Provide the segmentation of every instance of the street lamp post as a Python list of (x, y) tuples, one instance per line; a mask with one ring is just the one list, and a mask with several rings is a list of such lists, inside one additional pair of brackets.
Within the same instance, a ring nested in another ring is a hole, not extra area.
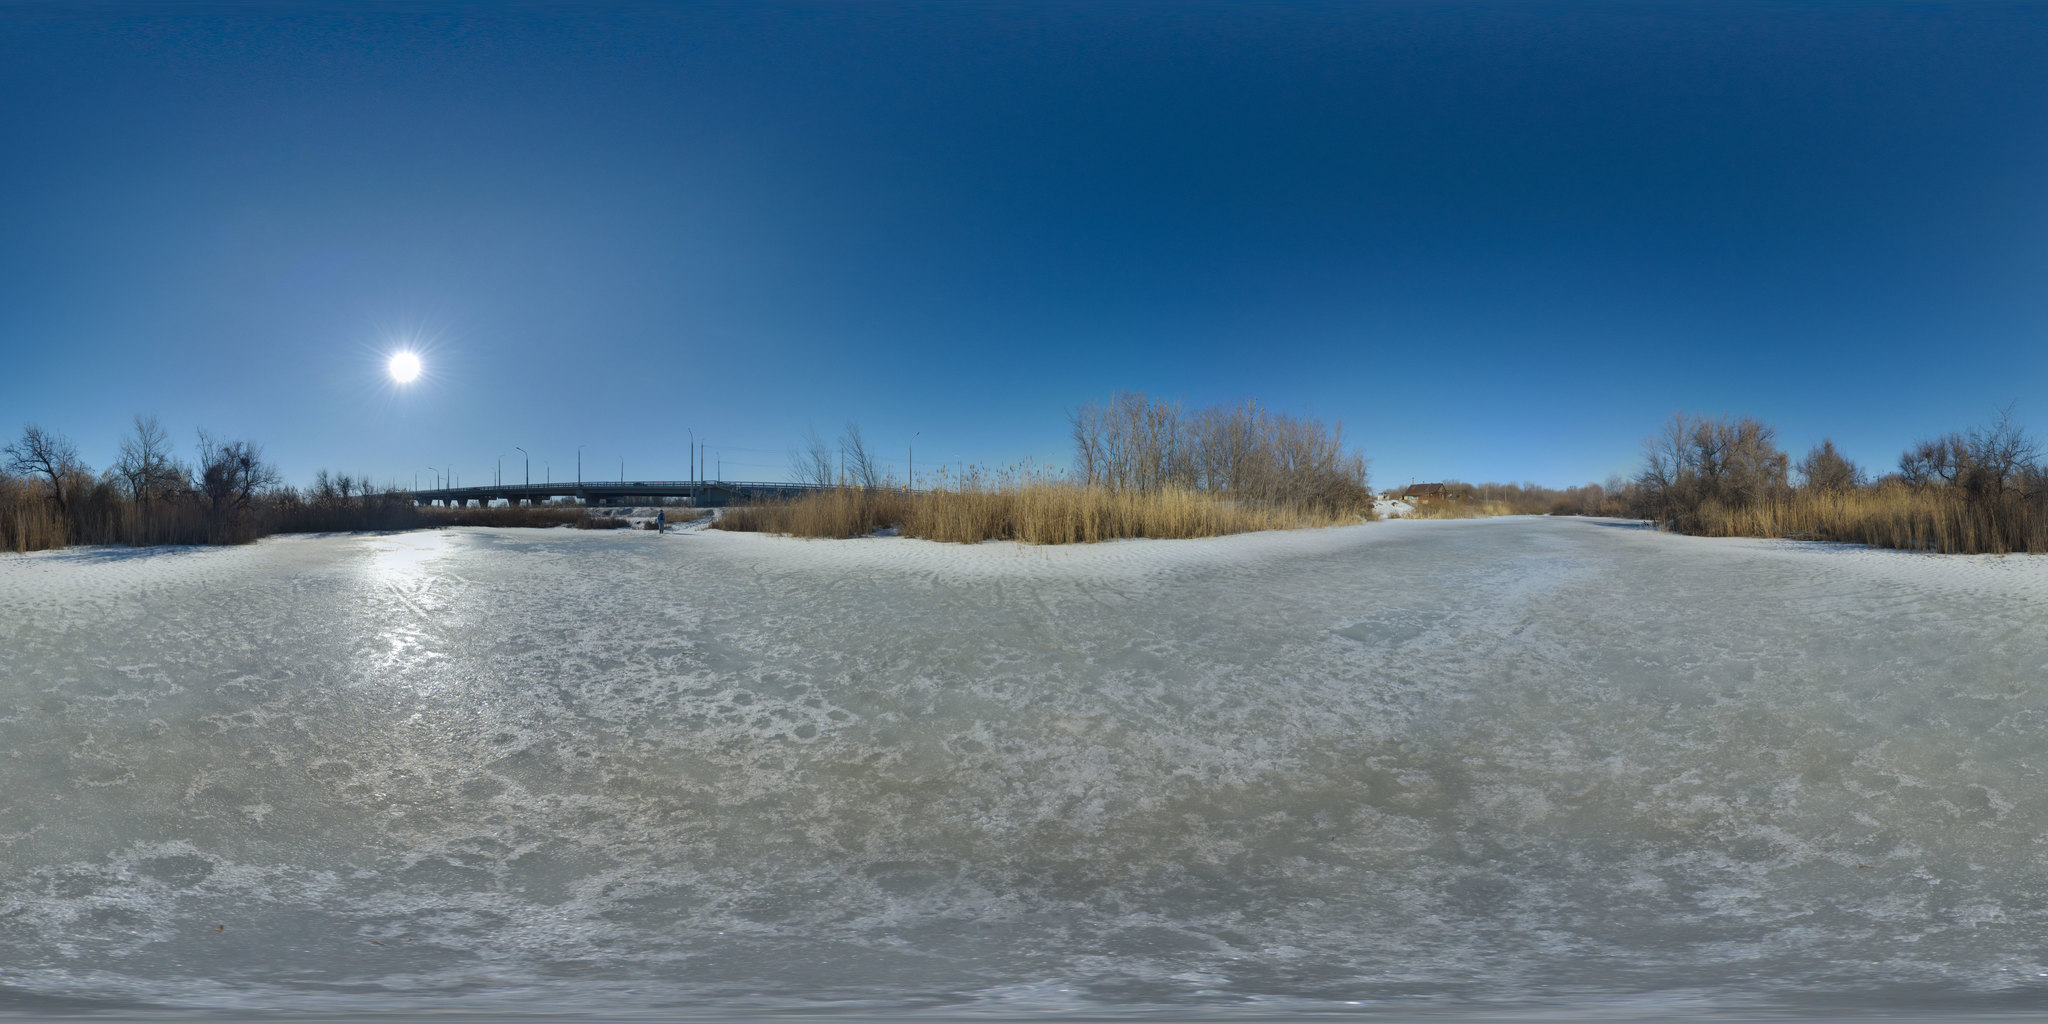
[(531, 504), (530, 461), (530, 455), (521, 446), (514, 446), (516, 450), (520, 451), (525, 460), (524, 466), (525, 490), (525, 499), (530, 506)]
[(909, 490), (915, 491), (914, 462), (914, 440), (922, 431), (915, 431), (908, 445), (908, 456), (909, 466), (907, 486)]

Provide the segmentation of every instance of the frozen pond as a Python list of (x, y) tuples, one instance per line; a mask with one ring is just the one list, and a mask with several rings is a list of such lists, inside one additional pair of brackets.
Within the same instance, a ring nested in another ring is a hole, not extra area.
[(2048, 1011), (2048, 558), (1941, 557), (1788, 543), (1698, 540), (1586, 520), (1502, 519), (1054, 549), (698, 534), (479, 531), (273, 539), (247, 548), (0, 555), (0, 1015), (435, 1012), (981, 1014), (1691, 1014)]

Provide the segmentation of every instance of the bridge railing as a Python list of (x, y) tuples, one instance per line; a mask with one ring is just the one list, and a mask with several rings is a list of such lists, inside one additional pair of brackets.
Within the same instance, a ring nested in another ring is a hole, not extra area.
[(630, 481), (626, 482), (590, 481), (559, 483), (487, 485), (450, 488), (421, 488), (408, 492), (415, 496), (456, 497), (474, 498), (492, 496), (536, 494), (571, 495), (581, 492), (600, 492), (610, 494), (687, 494), (694, 490), (763, 491), (821, 490), (821, 485), (811, 483), (714, 480), (674, 480), (670, 481)]

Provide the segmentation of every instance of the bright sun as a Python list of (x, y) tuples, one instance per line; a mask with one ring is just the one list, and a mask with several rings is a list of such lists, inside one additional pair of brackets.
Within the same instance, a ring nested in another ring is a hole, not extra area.
[(398, 383), (409, 383), (418, 377), (423, 369), (418, 355), (408, 351), (401, 351), (391, 356), (387, 366), (390, 376)]

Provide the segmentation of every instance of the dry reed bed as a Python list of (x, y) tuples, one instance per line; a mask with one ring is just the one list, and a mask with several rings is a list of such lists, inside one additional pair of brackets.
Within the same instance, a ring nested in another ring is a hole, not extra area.
[(68, 526), (51, 503), (44, 499), (40, 489), (21, 479), (0, 472), (0, 550), (22, 552), (63, 546)]
[(146, 504), (104, 494), (89, 495), (61, 511), (42, 486), (0, 473), (0, 551), (24, 552), (62, 548), (73, 544), (134, 546), (245, 543), (278, 533), (392, 531), (455, 526), (612, 528), (612, 522), (591, 516), (582, 506), (415, 507), (408, 497), (381, 493), (335, 501), (263, 500), (253, 506), (222, 513), (195, 499), (163, 499)]
[(830, 489), (786, 501), (728, 510), (713, 526), (725, 530), (778, 533), (811, 538), (853, 538), (894, 526), (902, 536), (957, 543), (1007, 539), (1032, 544), (1086, 543), (1125, 538), (1188, 539), (1267, 530), (1310, 528), (1363, 521), (1365, 513), (1296, 505), (1250, 505), (1187, 490), (1127, 491), (1067, 483), (1038, 482), (1019, 486), (976, 490), (935, 490), (913, 493), (896, 490)]
[(1689, 532), (1706, 536), (1770, 537), (1866, 544), (1877, 547), (1950, 553), (2048, 553), (2048, 507), (2015, 493), (1997, 497), (1975, 496), (1952, 489), (1918, 488), (1902, 485), (1881, 486), (1840, 492), (1797, 491), (1753, 506), (1734, 508), (1708, 502), (1697, 510)]
[(1415, 505), (1412, 512), (1404, 514), (1403, 518), (1444, 520), (1455, 519), (1486, 518), (1522, 514), (1539, 514), (1541, 509), (1519, 509), (1505, 501), (1479, 500), (1463, 500), (1459, 501), (1431, 501)]

